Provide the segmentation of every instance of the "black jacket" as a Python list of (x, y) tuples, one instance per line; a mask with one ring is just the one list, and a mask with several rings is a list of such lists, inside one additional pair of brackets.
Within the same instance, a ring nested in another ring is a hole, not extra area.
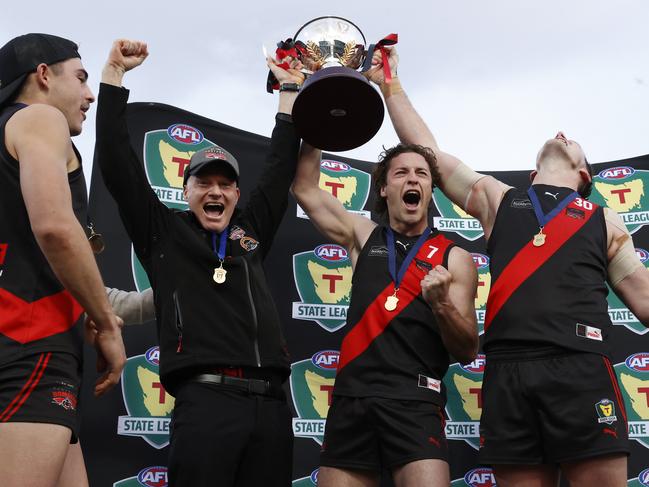
[(278, 115), (264, 171), (245, 208), (235, 210), (231, 220), (224, 267), (227, 271), (227, 281), (221, 285), (213, 282), (213, 271), (220, 263), (210, 243), (210, 234), (204, 230), (191, 212), (170, 209), (161, 203), (148, 183), (143, 167), (131, 147), (125, 115), (129, 90), (101, 84), (97, 116), (97, 141), (96, 156), (107, 188), (117, 202), (122, 220), (153, 287), (160, 348), (160, 374), (163, 385), (172, 394), (179, 381), (190, 375), (216, 366), (259, 367), (288, 377), (290, 365), (277, 311), (267, 282), (262, 264), (287, 206), (289, 187), (293, 179), (297, 162), (299, 142), (292, 123)]

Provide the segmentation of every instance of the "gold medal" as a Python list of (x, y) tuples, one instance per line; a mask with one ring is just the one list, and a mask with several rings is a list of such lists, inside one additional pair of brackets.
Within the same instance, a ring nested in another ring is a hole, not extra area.
[(546, 238), (546, 234), (543, 233), (541, 228), (539, 232), (539, 233), (534, 235), (533, 241), (533, 245), (537, 247), (543, 246), (545, 244)]
[(396, 289), (394, 293), (394, 294), (390, 296), (388, 296), (385, 302), (384, 306), (387, 311), (394, 311), (397, 307), (399, 299), (397, 298), (396, 293)]
[(223, 284), (226, 280), (226, 276), (227, 272), (223, 267), (221, 261), (220, 267), (214, 269), (213, 280), (218, 284)]

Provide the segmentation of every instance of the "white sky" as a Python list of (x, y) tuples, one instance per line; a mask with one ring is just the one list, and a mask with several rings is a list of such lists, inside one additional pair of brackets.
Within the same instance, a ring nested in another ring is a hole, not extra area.
[[(293, 35), (304, 22), (321, 15), (338, 15), (356, 22), (371, 43), (392, 32), (399, 33), (400, 78), (412, 101), (437, 136), (440, 146), (479, 170), (531, 169), (539, 146), (560, 129), (583, 146), (591, 162), (609, 161), (649, 153), (649, 0), (546, 0), (539, 2), (520, 0), (458, 0), (443, 2), (438, 0), (290, 2), (232, 1), (168, 1), (87, 2), (31, 0), (14, 3), (0, 15), (0, 43), (27, 32), (48, 32), (78, 41), (93, 90), (97, 92), (101, 69), (113, 39), (121, 36), (148, 41), (150, 56), (143, 66), (127, 74), (125, 85), (131, 89), (131, 101), (152, 101), (170, 104), (253, 133), (270, 135), (277, 99), (265, 92), (266, 72), (261, 46)], [(383, 146), (392, 146), (398, 141), (387, 117), (380, 132), (367, 144), (343, 155), (373, 161)], [(94, 112), (92, 108), (83, 133), (76, 140), (89, 175), (94, 141)]]

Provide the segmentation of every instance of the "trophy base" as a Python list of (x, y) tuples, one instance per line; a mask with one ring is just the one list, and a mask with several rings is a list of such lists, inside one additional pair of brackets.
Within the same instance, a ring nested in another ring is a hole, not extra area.
[(360, 146), (367, 142), (378, 132), (384, 117), (384, 108), (381, 96), (365, 77), (358, 72), (346, 67), (332, 67), (319, 70), (307, 79), (294, 103), (292, 115), (297, 131), (301, 138), (313, 146), (323, 150), (336, 152), (349, 150)]

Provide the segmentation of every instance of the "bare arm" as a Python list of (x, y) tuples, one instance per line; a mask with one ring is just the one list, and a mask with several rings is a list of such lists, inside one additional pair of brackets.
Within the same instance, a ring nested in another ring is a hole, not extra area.
[(292, 188), (293, 195), (316, 227), (322, 234), (336, 243), (346, 247), (354, 264), (365, 242), (376, 225), (373, 221), (364, 217), (347, 212), (341, 203), (331, 193), (319, 188), (321, 151), (303, 142), (297, 169)]
[(481, 222), (486, 236), (490, 234), (498, 207), (504, 193), (510, 187), (494, 178), (477, 173), (464, 164), (460, 159), (441, 150), (433, 134), (413, 106), (402, 87), (396, 73), (398, 57), (394, 48), (389, 51), (389, 61), (394, 77), (390, 83), (385, 83), (380, 56), (377, 52), (373, 61), (374, 66), (366, 75), (381, 88), (394, 128), (402, 143), (417, 144), (431, 148), (436, 156), (438, 169), (441, 177), (440, 187), (447, 197)]
[(477, 272), (473, 261), (469, 253), (458, 247), (452, 247), (448, 262), (449, 271), (440, 264), (430, 271), (421, 282), (423, 298), (429, 303), (438, 323), (442, 339), (448, 351), (462, 364), (469, 363), (475, 359), (479, 345), (477, 324), (474, 303), (477, 286)]
[(21, 188), (33, 233), (42, 251), (58, 279), (97, 324), (99, 345), (108, 365), (108, 371), (98, 382), (95, 393), (101, 394), (117, 383), (126, 359), (120, 331), (121, 320), (114, 314), (108, 302), (102, 280), (84, 231), (74, 215), (68, 182), (67, 163), (74, 155), (71, 145), (68, 125), (62, 113), (53, 107), (45, 105), (33, 105), (18, 112), (7, 124), (6, 135), (8, 148), (15, 153), (19, 162)]
[(612, 209), (604, 208), (607, 230), (608, 258), (608, 277), (610, 285), (618, 296), (632, 312), (645, 326), (649, 326), (649, 271), (639, 260), (635, 252), (632, 238), (620, 217)]

